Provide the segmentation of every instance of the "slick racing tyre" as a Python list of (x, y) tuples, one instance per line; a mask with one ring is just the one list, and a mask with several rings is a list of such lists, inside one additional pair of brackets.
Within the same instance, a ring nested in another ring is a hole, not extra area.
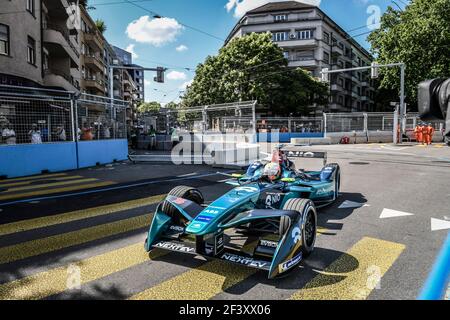
[[(302, 251), (303, 257), (309, 256), (312, 252), (314, 248), (316, 238), (317, 228), (317, 212), (314, 203), (308, 199), (303, 199), (297, 198), (295, 199), (289, 199), (283, 207), (283, 210), (290, 211), (297, 211), (302, 217), (303, 225), (301, 238), (302, 244)], [(279, 234), (282, 235), (286, 233), (290, 227), (290, 217), (283, 216), (280, 220)]]
[[(197, 189), (191, 187), (185, 186), (178, 186), (171, 190), (168, 195), (185, 199), (189, 200), (201, 206), (204, 202), (204, 198), (201, 192)], [(185, 225), (187, 221), (178, 211), (174, 206), (167, 201), (164, 201), (161, 209), (163, 213), (171, 217), (174, 223), (181, 225)]]
[(335, 168), (335, 181), (334, 179), (335, 185), (334, 200), (335, 200), (339, 197), (339, 193), (340, 189), (341, 181), (340, 167), (338, 164), (334, 163), (330, 164), (328, 164), (327, 167), (331, 167)]

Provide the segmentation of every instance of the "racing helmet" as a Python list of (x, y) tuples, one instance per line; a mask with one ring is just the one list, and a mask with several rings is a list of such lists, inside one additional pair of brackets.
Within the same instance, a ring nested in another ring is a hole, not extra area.
[(269, 163), (265, 166), (263, 175), (269, 179), (271, 181), (273, 181), (278, 180), (281, 176), (281, 167), (279, 163), (277, 162), (273, 162)]

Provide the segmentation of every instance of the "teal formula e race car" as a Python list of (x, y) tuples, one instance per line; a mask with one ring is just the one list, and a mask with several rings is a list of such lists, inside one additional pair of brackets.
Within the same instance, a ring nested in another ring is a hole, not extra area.
[[(166, 250), (218, 259), (267, 271), (269, 279), (280, 276), (294, 269), (302, 260), (312, 253), (315, 244), (317, 231), (317, 209), (335, 201), (339, 195), (340, 179), (340, 169), (338, 164), (326, 164), (326, 152), (305, 152), (298, 150), (284, 150), (280, 148), (273, 153), (272, 160), (259, 161), (250, 166), (244, 175), (231, 175), (227, 183), (233, 185), (233, 189), (211, 203), (206, 205), (202, 194), (198, 189), (182, 186), (175, 187), (157, 207), (145, 243), (145, 250), (150, 251), (156, 248)], [(324, 158), (324, 168), (319, 171), (311, 171), (297, 170), (293, 162), (294, 158)]]

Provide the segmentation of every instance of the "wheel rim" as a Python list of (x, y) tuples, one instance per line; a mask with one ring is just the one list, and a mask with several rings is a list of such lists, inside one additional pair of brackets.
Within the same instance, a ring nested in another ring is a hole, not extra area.
[(308, 214), (307, 219), (305, 225), (305, 242), (308, 247), (311, 247), (314, 242), (315, 236), (315, 228), (316, 228), (314, 219), (313, 215), (310, 210)]

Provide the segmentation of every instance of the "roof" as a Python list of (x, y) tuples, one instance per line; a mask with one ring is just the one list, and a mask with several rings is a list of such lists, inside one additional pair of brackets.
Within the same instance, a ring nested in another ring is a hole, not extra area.
[(264, 5), (252, 10), (248, 11), (247, 14), (251, 14), (262, 13), (278, 11), (294, 10), (301, 9), (309, 9), (316, 8), (316, 7), (311, 5), (305, 4), (295, 1), (285, 1), (283, 2), (274, 2)]

